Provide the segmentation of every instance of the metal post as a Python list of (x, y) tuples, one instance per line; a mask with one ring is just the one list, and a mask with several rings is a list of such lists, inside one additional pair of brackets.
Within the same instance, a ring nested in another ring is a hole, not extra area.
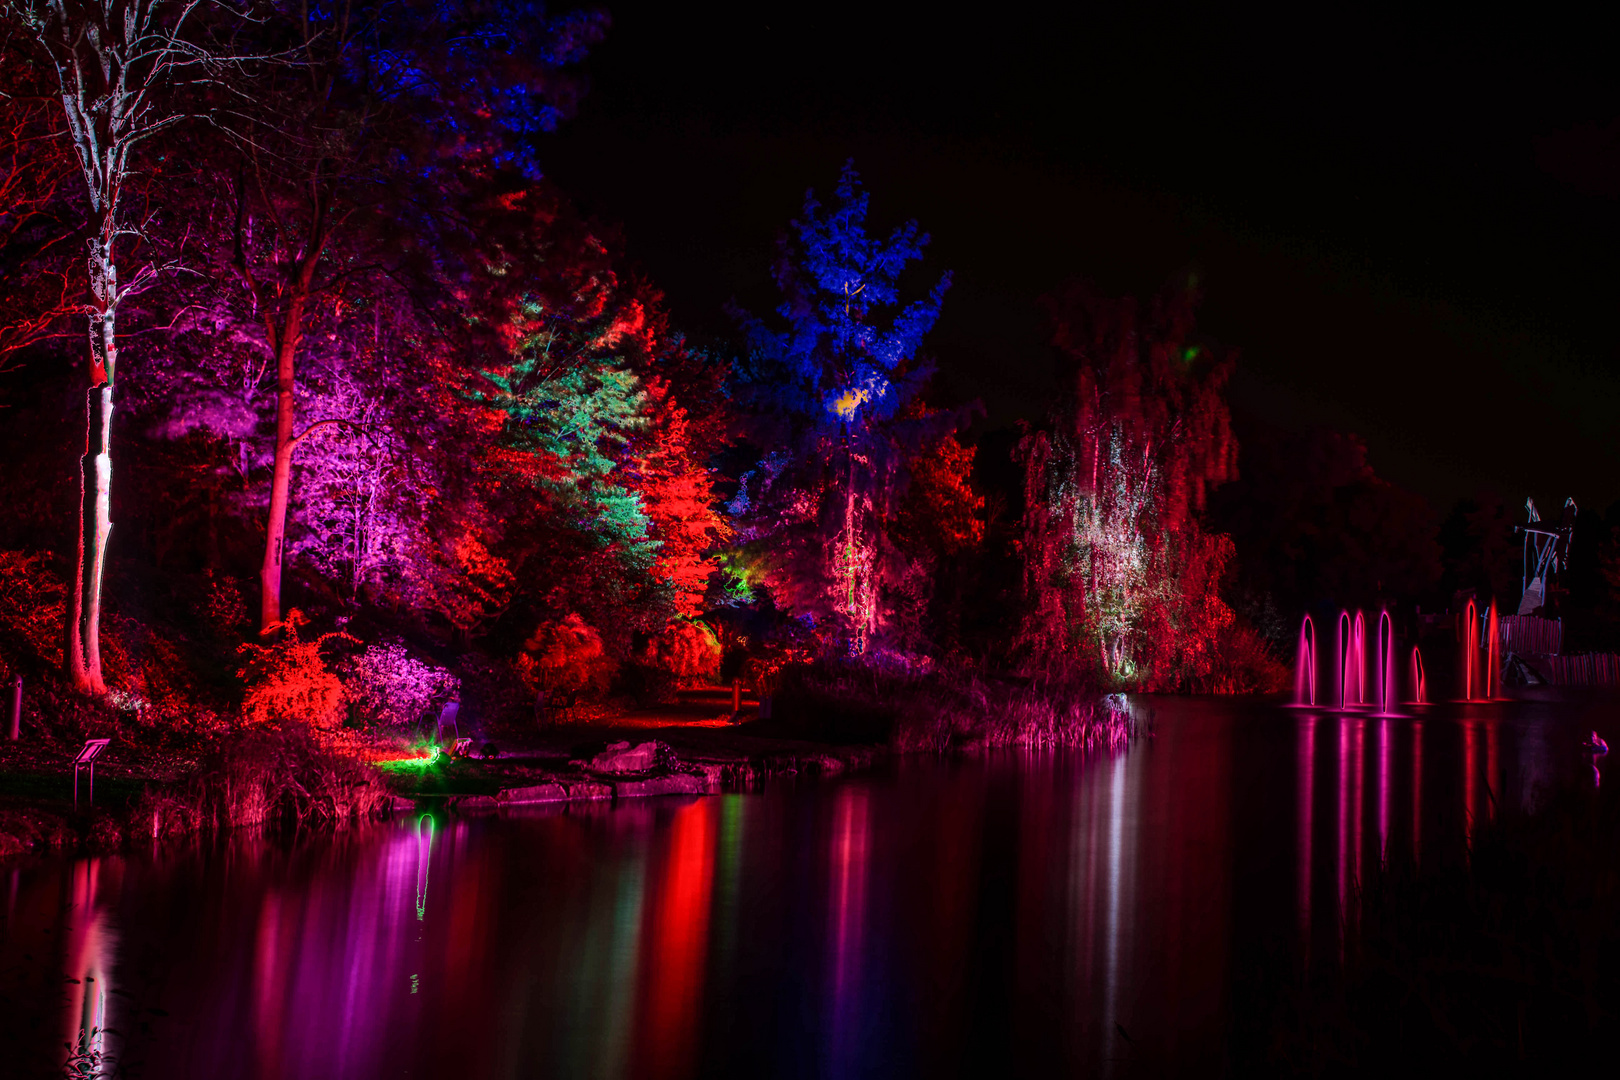
[(13, 695), (9, 735), (10, 741), (18, 741), (20, 737), (20, 727), (23, 681), (22, 677), (19, 673), (15, 679), (13, 687)]
[(734, 679), (733, 684), (733, 713), (738, 714), (741, 710), (741, 684), (740, 679)]

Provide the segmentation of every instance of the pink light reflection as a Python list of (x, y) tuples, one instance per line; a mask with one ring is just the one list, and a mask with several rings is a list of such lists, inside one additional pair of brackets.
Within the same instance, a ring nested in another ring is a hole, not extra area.
[(834, 825), (831, 841), (831, 904), (833, 951), (830, 1010), (830, 1048), (836, 1074), (853, 1071), (859, 1065), (858, 1031), (861, 1014), (859, 995), (863, 947), (870, 834), (868, 795), (863, 787), (852, 785), (840, 789), (834, 811)]
[(1308, 715), (1301, 724), (1298, 757), (1298, 795), (1299, 799), (1297, 856), (1298, 864), (1298, 910), (1301, 940), (1308, 953), (1311, 917), (1311, 887), (1314, 780), (1313, 771), (1317, 717)]

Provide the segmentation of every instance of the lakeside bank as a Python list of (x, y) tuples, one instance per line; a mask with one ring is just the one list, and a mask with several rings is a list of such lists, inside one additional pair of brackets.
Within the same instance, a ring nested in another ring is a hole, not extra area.
[(58, 736), (0, 744), (0, 857), (52, 851), (110, 851), (139, 840), (150, 842), (242, 828), (336, 829), (429, 806), (452, 813), (488, 813), (522, 805), (614, 802), (664, 795), (697, 795), (752, 791), (774, 781), (828, 777), (869, 769), (895, 754), (973, 752), (1005, 746), (1119, 747), (1140, 733), (1121, 697), (1013, 680), (907, 675), (842, 667), (798, 672), (778, 689), (771, 715), (760, 717), (758, 699), (746, 700), (741, 715), (730, 713), (731, 690), (716, 687), (661, 706), (573, 716), (547, 725), (469, 724), (463, 754), (393, 736), (332, 743), (298, 730), (243, 731), (191, 746), (119, 735), (97, 765), (95, 806), (89, 805), (87, 776), (74, 807), (72, 760), (80, 744)]

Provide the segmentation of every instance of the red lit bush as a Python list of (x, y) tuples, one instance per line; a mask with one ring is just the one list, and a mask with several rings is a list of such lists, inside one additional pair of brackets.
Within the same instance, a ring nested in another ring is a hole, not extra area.
[(525, 645), (524, 655), (519, 658), (518, 669), (534, 688), (591, 692), (599, 695), (607, 692), (618, 666), (606, 652), (600, 634), (576, 613), (571, 613), (560, 622), (541, 626)]
[(333, 639), (357, 640), (347, 634), (330, 633), (306, 642), (299, 633), (309, 620), (296, 609), (290, 609), (283, 621), (268, 628), (266, 635), (282, 634), (280, 639), (268, 645), (246, 643), (238, 650), (249, 658), (238, 674), (246, 683), (242, 715), (247, 725), (262, 726), (302, 723), (323, 731), (337, 728), (344, 716), (344, 690), (342, 682), (327, 666), (320, 649)]
[(12, 671), (21, 663), (40, 664), (54, 667), (60, 664), (63, 628), (65, 587), (50, 566), (50, 556), (42, 552), (0, 551), (0, 666)]
[(693, 620), (677, 620), (671, 622), (653, 641), (649, 648), (649, 660), (658, 667), (668, 671), (687, 685), (713, 683), (718, 677), (723, 649), (713, 631), (704, 622)]

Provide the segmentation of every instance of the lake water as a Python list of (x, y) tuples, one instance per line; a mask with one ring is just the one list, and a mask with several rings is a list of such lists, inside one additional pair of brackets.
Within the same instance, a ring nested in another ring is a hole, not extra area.
[(1592, 764), (1577, 748), (1590, 729), (1616, 739), (1608, 705), (1537, 702), (1433, 706), (1391, 719), (1220, 700), (1138, 698), (1130, 706), (1154, 733), (1121, 754), (1007, 753), (966, 760), (905, 759), (874, 775), (782, 785), (762, 793), (525, 812), (479, 818), (410, 817), (338, 837), (277, 844), (254, 839), (150, 853), (0, 866), (0, 1073), (56, 1074), (83, 1029), (112, 1029), (83, 1043), (144, 1076), (169, 1078), (859, 1076), (975, 1076), (1063, 1071), (1125, 1076), (1232, 1067), (1246, 975), (1261, 961), (1332, 962), (1340, 945), (1342, 899), (1383, 850), (1435, 859), (1459, 854), (1474, 824), (1554, 783), (1592, 783)]

